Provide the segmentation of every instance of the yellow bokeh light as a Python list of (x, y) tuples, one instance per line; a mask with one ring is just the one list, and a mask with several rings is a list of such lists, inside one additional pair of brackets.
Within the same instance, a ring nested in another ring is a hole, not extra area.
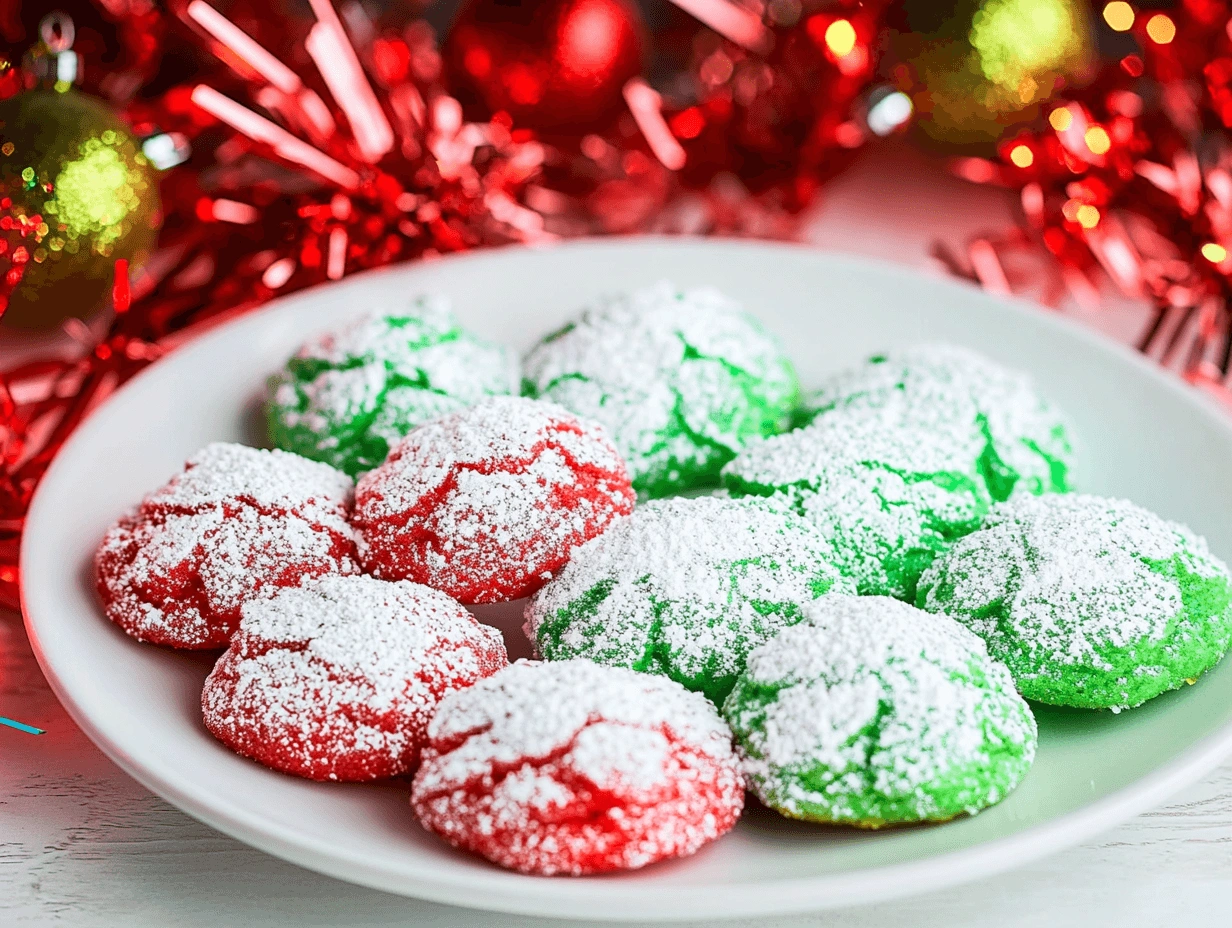
[(1048, 95), (1053, 85), (1049, 73), (1066, 71), (1086, 56), (1086, 27), (1082, 19), (1086, 13), (1070, 0), (983, 0), (973, 17), (968, 40), (978, 59), (978, 65), (983, 76), (1005, 93), (1011, 94), (1019, 107)]
[(1103, 18), (1110, 28), (1118, 32), (1124, 32), (1131, 29), (1135, 20), (1135, 13), (1130, 4), (1121, 0), (1107, 3), (1103, 9)]
[(1228, 256), (1228, 250), (1223, 246), (1214, 242), (1210, 242), (1203, 244), (1200, 250), (1203, 256), (1212, 263), (1219, 264), (1226, 260)]
[(1085, 229), (1091, 229), (1095, 227), (1100, 220), (1100, 211), (1094, 206), (1089, 204), (1085, 204), (1078, 207), (1075, 213), (1075, 220)]
[(1150, 39), (1158, 44), (1169, 44), (1176, 36), (1176, 27), (1172, 19), (1164, 13), (1157, 13), (1149, 19), (1146, 26), (1146, 31)]
[(1072, 114), (1067, 107), (1062, 107), (1053, 110), (1048, 117), (1050, 125), (1057, 131), (1064, 131), (1069, 128), (1073, 120)]
[(852, 52), (856, 43), (856, 33), (851, 23), (845, 19), (837, 19), (828, 26), (824, 35), (825, 42), (829, 50), (837, 57), (844, 57)]
[(1034, 160), (1033, 153), (1029, 147), (1020, 143), (1010, 150), (1010, 159), (1013, 164), (1021, 168), (1026, 168), (1031, 166)]
[(1111, 140), (1106, 130), (1099, 126), (1093, 126), (1088, 128), (1084, 135), (1084, 139), (1089, 150), (1095, 154), (1100, 155), (1105, 154), (1111, 148)]

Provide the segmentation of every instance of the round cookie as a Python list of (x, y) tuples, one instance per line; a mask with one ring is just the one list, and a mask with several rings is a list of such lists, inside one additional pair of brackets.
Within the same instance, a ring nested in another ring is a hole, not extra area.
[(751, 316), (712, 288), (680, 291), (665, 283), (610, 300), (585, 311), (580, 318), (547, 337), (524, 361), (524, 393), (556, 401), (581, 416), (603, 424), (629, 466), (635, 490), (643, 498), (659, 497), (715, 483), (720, 469), (750, 440), (774, 434), (786, 428), (799, 392), (795, 371), (776, 340)]
[(638, 868), (662, 859), (686, 856), (728, 831), (739, 817), (744, 801), (744, 786), (725, 723), (706, 700), (665, 679), (579, 660), (547, 664), (521, 661), (471, 687), (445, 697), (429, 728), (429, 742), (413, 784), (412, 805), (424, 826), (457, 847), (473, 851), (502, 866), (527, 873), (580, 875)]
[(896, 421), (875, 411), (835, 410), (806, 427), (747, 446), (722, 472), (723, 484), (733, 497), (770, 497), (812, 523), (832, 545), (834, 566), (855, 584), (860, 595), (887, 595), (913, 602), (919, 575), (951, 541), (977, 528), (989, 505), (987, 491), (973, 464), (978, 454), (975, 436), (967, 429), (941, 430)]
[(554, 404), (517, 397), (492, 398), (413, 430), (391, 453), (386, 462), (359, 480), (353, 523), (359, 535), (359, 553), (366, 570), (383, 579), (407, 579), (437, 588), (467, 604), (509, 601), (532, 593), (567, 562), (577, 546), (601, 533), (613, 519), (633, 510), (634, 496), (624, 464), (599, 426), (581, 420)]
[(350, 478), (328, 466), (287, 452), (259, 450), (235, 444), (212, 443), (188, 461), (183, 471), (124, 516), (108, 531), (95, 555), (96, 584), (108, 617), (138, 640), (191, 649), (225, 648), (240, 620), (241, 606), (247, 601), (299, 583), (306, 578), (358, 572), (354, 536), (348, 523), (353, 489)]
[(1016, 499), (993, 508), (982, 529), (959, 541), (921, 577), (918, 604), (929, 611), (947, 613), (986, 641), (990, 654), (1007, 664), (1023, 696), (1045, 703), (1088, 708), (1128, 709), (1195, 679), (1218, 662), (1232, 642), (1232, 579), (1225, 564), (1211, 554), (1205, 542), (1186, 529), (1126, 501), (1083, 495)]
[(266, 410), (269, 437), (275, 446), (330, 464), (354, 477), (382, 463), (391, 448), (414, 427), (492, 395), (518, 393), (519, 373), (516, 359), (504, 348), (482, 341), (461, 326), (444, 297), (420, 297), (406, 311), (368, 313), (339, 330), (327, 332), (307, 342), (269, 382)]
[(888, 597), (852, 597), (832, 595), (804, 606), (804, 619), (752, 653), (723, 710), (733, 732), (750, 787), (765, 804), (789, 817), (870, 828), (924, 821), (944, 821), (964, 813), (973, 814), (1005, 798), (1023, 778), (1033, 762), (1037, 741), (1036, 723), (1005, 667), (990, 659), (982, 642), (959, 624)]
[(961, 429), (972, 429), (979, 438), (979, 454), (975, 463), (995, 502), (1019, 495), (1072, 490), (1073, 451), (1068, 420), (1039, 395), (1029, 377), (999, 365), (970, 350), (949, 344), (922, 344), (900, 351), (870, 358), (865, 364), (834, 376), (803, 402), (801, 416), (807, 422), (836, 409), (870, 409), (888, 407), (903, 418), (951, 433)]
[(415, 769), (431, 717), (445, 694), (469, 686), (508, 665), (501, 634), (477, 622), (463, 607), (440, 592), (408, 582), (387, 583), (364, 575), (318, 579), (244, 606), (240, 628), (206, 680), (201, 699), (204, 724), (215, 737), (238, 753), (277, 770), (315, 780), (364, 781), (406, 774)]
[(526, 631), (539, 655), (551, 661), (582, 657), (601, 663), (666, 676), (720, 704), (742, 669), (747, 653), (801, 618), (801, 606), (833, 589), (851, 593), (855, 590), (831, 565), (831, 548), (816, 530), (801, 519), (759, 501), (706, 498), (660, 500), (639, 507), (632, 516), (616, 523), (603, 535), (577, 550), (567, 567), (526, 606)]

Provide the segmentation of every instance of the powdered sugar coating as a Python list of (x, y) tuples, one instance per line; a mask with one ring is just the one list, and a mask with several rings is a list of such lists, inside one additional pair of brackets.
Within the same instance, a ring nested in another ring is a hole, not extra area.
[(98, 588), (109, 618), (140, 640), (184, 648), (203, 649), (225, 647), (239, 621), (241, 606), (247, 601), (299, 583), (305, 578), (357, 572), (354, 537), (348, 521), (352, 500), (352, 480), (329, 466), (285, 452), (260, 450), (229, 443), (213, 443), (193, 457), (182, 472), (146, 498), (108, 531), (94, 557)]
[(957, 623), (890, 598), (831, 595), (804, 606), (804, 619), (749, 655), (747, 666), (724, 706), (752, 789), (766, 804), (791, 817), (872, 827), (904, 822), (945, 820), (963, 813), (972, 814), (1003, 799), (1020, 782), (1033, 761), (1038, 736), (1035, 721), (1005, 667), (990, 659), (982, 642)]
[(913, 420), (904, 421), (883, 409), (870, 411), (839, 409), (822, 416), (812, 425), (750, 445), (723, 469), (723, 484), (733, 496), (767, 496), (811, 522), (832, 545), (834, 566), (854, 582), (861, 595), (890, 595), (913, 602), (919, 575), (952, 540), (977, 528), (988, 507), (988, 494), (973, 464), (979, 453), (977, 436), (970, 432), (957, 435), (924, 427)]
[(852, 409), (895, 408), (895, 413), (967, 444), (973, 431), (981, 443), (976, 465), (995, 501), (1013, 496), (1068, 491), (1072, 484), (1073, 451), (1070, 436), (1072, 430), (1064, 416), (1039, 395), (1029, 377), (999, 365), (973, 351), (954, 345), (925, 343), (889, 355), (872, 357), (864, 364), (834, 376), (803, 402), (806, 420), (839, 408)]
[(479, 623), (460, 605), (442, 593), (410, 582), (389, 583), (365, 576), (325, 577), (245, 605), (239, 630), (205, 682), (201, 703), (205, 725), (218, 739), (239, 753), (282, 771), (317, 780), (364, 781), (409, 773), (416, 765), (429, 722), (441, 698), (503, 668), (508, 660), (500, 633)]
[(1226, 566), (1212, 555), (1204, 541), (1182, 526), (1165, 520), (1127, 501), (1084, 495), (1016, 499), (993, 508), (982, 529), (959, 542), (922, 577), (919, 594), (922, 607), (951, 615), (986, 641), (991, 653), (1008, 665), (1023, 695), (1048, 703), (1117, 709), (1134, 706), (1194, 678), (1218, 662), (1232, 641), (1232, 583)]
[(516, 359), (507, 349), (481, 340), (462, 327), (443, 296), (416, 298), (404, 312), (369, 312), (339, 330), (325, 333), (307, 342), (269, 382), (267, 414), (270, 437), (277, 446), (329, 463), (354, 476), (381, 464), (391, 447), (414, 427), (492, 395), (518, 393), (520, 374)]
[(631, 517), (617, 521), (605, 534), (576, 550), (568, 566), (526, 606), (526, 631), (540, 655), (552, 661), (582, 656), (603, 664), (667, 676), (721, 704), (742, 668), (747, 653), (801, 617), (801, 606), (833, 588), (854, 593), (854, 588), (830, 565), (832, 549), (814, 528), (799, 518), (758, 501), (705, 498), (660, 500), (640, 506)]
[(603, 431), (554, 404), (516, 397), (492, 398), (413, 430), (394, 450), (383, 465), (360, 479), (353, 523), (360, 534), (360, 559), (371, 573), (387, 579), (409, 579), (441, 589), (465, 603), (491, 603), (518, 598), (532, 593), (566, 563), (575, 547), (601, 533), (616, 516), (632, 512), (634, 496), (624, 464)]
[(727, 727), (707, 700), (664, 679), (580, 660), (546, 664), (522, 661), (443, 700), (429, 728), (429, 743), (413, 785), (412, 804), (424, 825), (456, 846), (474, 851), (503, 866), (529, 873), (577, 875), (642, 867), (657, 860), (688, 855), (731, 828), (742, 810), (744, 789)]
[(603, 300), (530, 352), (524, 363), (524, 392), (558, 402), (583, 417), (602, 423), (629, 465), (635, 489), (644, 497), (656, 497), (715, 482), (720, 468), (750, 440), (777, 433), (787, 426), (799, 389), (794, 369), (775, 339), (735, 303), (711, 288), (680, 291), (665, 282), (627, 295)]

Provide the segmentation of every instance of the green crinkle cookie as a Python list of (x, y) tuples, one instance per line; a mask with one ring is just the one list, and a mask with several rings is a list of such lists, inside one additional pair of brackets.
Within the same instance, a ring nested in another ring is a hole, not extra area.
[(1007, 797), (1030, 769), (1037, 743), (1036, 723), (1005, 667), (990, 659), (982, 642), (957, 623), (890, 598), (831, 595), (803, 607), (804, 619), (755, 651), (722, 708), (736, 738), (750, 786), (765, 804), (792, 818), (870, 828), (921, 821), (943, 821), (964, 813), (973, 814)]
[(371, 313), (343, 328), (317, 337), (305, 344), (280, 373), (270, 379), (266, 409), (269, 437), (275, 446), (334, 466), (354, 476), (382, 464), (391, 447), (416, 426), (491, 396), (518, 393), (519, 373), (516, 359), (503, 348), (481, 340), (462, 328), (443, 297), (419, 298), (403, 313)]
[(583, 417), (603, 424), (629, 466), (634, 487), (642, 498), (654, 498), (716, 483), (720, 469), (750, 440), (772, 435), (788, 427), (799, 394), (795, 370), (776, 341), (755, 319), (712, 288), (680, 292), (666, 283), (608, 301), (588, 310), (576, 321), (543, 340), (524, 360), (524, 393), (552, 400)]
[(527, 605), (526, 631), (541, 656), (551, 661), (583, 657), (604, 664), (664, 675), (720, 704), (741, 670), (747, 653), (802, 617), (801, 606), (832, 589), (855, 591), (829, 564), (829, 546), (812, 527), (792, 515), (758, 502), (703, 497), (647, 503), (574, 552), (568, 565)]
[(919, 576), (952, 541), (978, 528), (989, 504), (987, 491), (974, 466), (979, 442), (969, 429), (938, 430), (898, 421), (879, 410), (836, 410), (819, 418), (813, 425), (748, 446), (723, 470), (723, 484), (734, 497), (770, 497), (814, 524), (833, 547), (834, 563), (862, 595), (888, 595), (913, 602)]
[(921, 577), (918, 603), (929, 611), (947, 613), (985, 640), (992, 655), (1007, 664), (1023, 696), (1049, 704), (1118, 710), (1135, 706), (1198, 677), (1220, 660), (1232, 640), (1232, 582), (1228, 570), (1188, 528), (1165, 520), (1129, 502), (1085, 495), (1017, 499), (993, 508), (982, 529), (959, 541)]
[(979, 439), (979, 451), (975, 464), (995, 502), (1021, 495), (1073, 490), (1073, 451), (1068, 420), (1038, 394), (1029, 376), (1003, 367), (974, 352), (949, 344), (921, 344), (905, 350), (870, 358), (864, 365), (838, 374), (805, 399), (798, 418), (805, 423), (836, 409), (897, 408), (902, 416), (916, 420), (928, 427), (952, 431), (959, 427), (975, 432)]

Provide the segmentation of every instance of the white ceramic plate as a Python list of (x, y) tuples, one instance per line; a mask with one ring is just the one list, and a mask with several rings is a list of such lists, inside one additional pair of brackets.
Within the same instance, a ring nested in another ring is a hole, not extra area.
[[(885, 265), (798, 248), (729, 242), (644, 239), (577, 243), (544, 250), (506, 249), (368, 274), (287, 298), (202, 337), (134, 379), (78, 429), (51, 467), (32, 505), (22, 550), (23, 596), (28, 630), (41, 665), (57, 695), (83, 730), (131, 776), (193, 816), (258, 848), (336, 877), (394, 892), (447, 903), (538, 915), (640, 919), (700, 918), (779, 913), (876, 901), (985, 876), (1074, 843), (1150, 806), (1209, 771), (1232, 746), (1232, 659), (1195, 685), (1123, 714), (1041, 710), (1039, 759), (1020, 789), (994, 810), (946, 825), (873, 833), (809, 826), (754, 809), (731, 834), (692, 858), (604, 879), (535, 878), (505, 872), (450, 849), (422, 830), (411, 816), (405, 783), (370, 786), (316, 784), (273, 773), (230, 753), (206, 734), (197, 703), (210, 659), (137, 644), (105, 620), (93, 595), (89, 566), (93, 548), (114, 518), (180, 468), (184, 459), (211, 440), (261, 441), (258, 410), (263, 381), (307, 336), (372, 306), (398, 306), (415, 292), (434, 291), (451, 295), (464, 322), (485, 336), (525, 348), (592, 297), (669, 278), (680, 285), (715, 284), (740, 300), (783, 338), (806, 384), (869, 353), (926, 339), (951, 339), (1036, 374), (1048, 395), (1074, 415), (1083, 444), (1085, 488), (1125, 496), (1207, 534), (1215, 553), (1232, 558), (1232, 429), (1220, 410), (1130, 352), (1039, 308), (997, 300), (971, 287)], [(486, 616), (504, 628), (514, 654), (527, 652), (507, 609)]]

